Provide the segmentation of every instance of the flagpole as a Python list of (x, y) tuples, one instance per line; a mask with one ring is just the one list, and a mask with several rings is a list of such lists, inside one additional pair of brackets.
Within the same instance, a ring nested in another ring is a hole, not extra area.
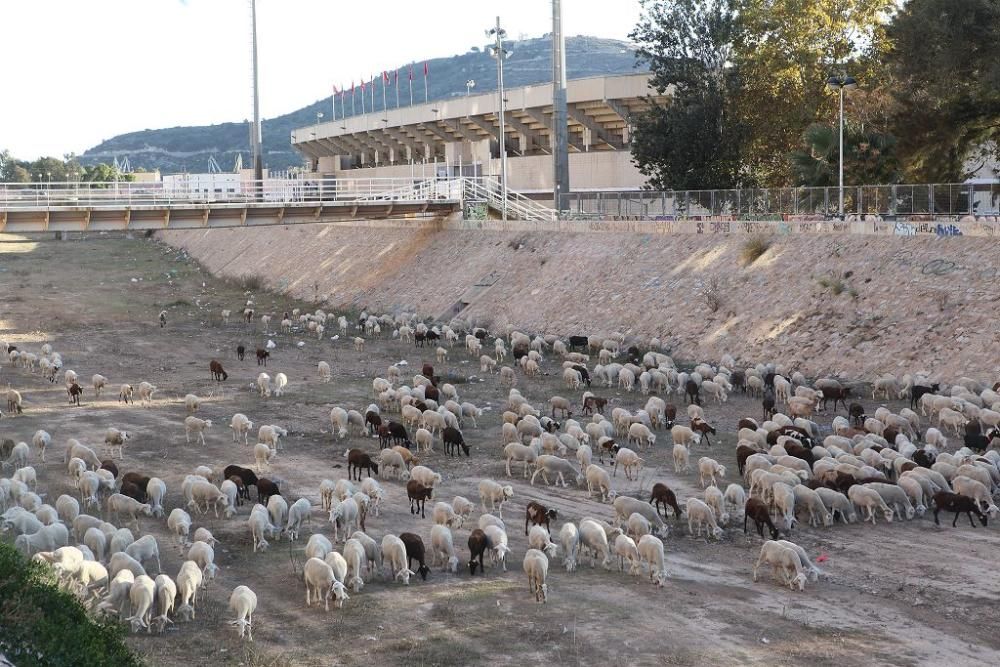
[(352, 117), (356, 115), (356, 94), (357, 90), (352, 81)]
[(336, 109), (336, 95), (337, 93), (336, 86), (333, 87), (332, 104), (332, 118), (335, 122), (337, 120)]
[(424, 64), (424, 69), (425, 99), (425, 103), (429, 102), (428, 101), (428, 67), (426, 61)]
[(375, 84), (374, 82), (375, 80), (373, 75), (370, 83), (371, 87), (371, 110), (373, 114), (375, 110)]
[(387, 74), (384, 70), (382, 79), (383, 85), (383, 112), (387, 111), (386, 93), (387, 79)]
[(365, 84), (362, 80), (361, 85), (361, 97), (362, 115), (366, 115), (365, 98)]
[(410, 106), (413, 106), (413, 68), (411, 63), (409, 70), (408, 76), (409, 88), (409, 100)]
[(398, 109), (400, 105), (399, 102), (398, 70), (398, 68), (394, 74), (394, 82), (396, 101), (396, 108)]

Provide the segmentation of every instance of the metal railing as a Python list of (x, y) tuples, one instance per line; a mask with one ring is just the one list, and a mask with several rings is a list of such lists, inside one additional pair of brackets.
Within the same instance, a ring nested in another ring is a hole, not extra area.
[(316, 179), (216, 180), (196, 178), (171, 182), (96, 182), (12, 183), (0, 184), (0, 210), (45, 210), (78, 208), (105, 209), (153, 207), (246, 206), (268, 207), (278, 205), (360, 203), (376, 200), (408, 201), (452, 198), (460, 201), (462, 189), (460, 183), (455, 197), (449, 196), (452, 188), (437, 185), (442, 179), (385, 178), (381, 179)]
[[(459, 203), (468, 200), (482, 201), (498, 211), (502, 208), (502, 189), (497, 179), (489, 177), (452, 177), (357, 179), (345, 178), (317, 179), (301, 178), (258, 181), (194, 176), (190, 179), (152, 182), (99, 182), (0, 184), (0, 211), (43, 211), (85, 209), (99, 210), (156, 208), (259, 207), (355, 204), (369, 206), (383, 202), (445, 201)], [(514, 191), (507, 190), (507, 211), (512, 220), (555, 220), (555, 212)]]
[[(837, 187), (667, 191), (605, 191), (572, 193), (564, 196), (562, 216), (572, 219), (610, 218), (675, 219), (726, 216), (741, 220), (779, 220), (792, 216), (830, 218), (839, 216)], [(1000, 183), (960, 183), (950, 184), (864, 186), (844, 187), (845, 215), (876, 215), (886, 217), (928, 217), (1000, 216)]]

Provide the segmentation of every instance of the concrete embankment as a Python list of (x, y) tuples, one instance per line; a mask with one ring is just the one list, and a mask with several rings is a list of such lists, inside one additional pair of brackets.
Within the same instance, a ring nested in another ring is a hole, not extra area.
[[(366, 307), (376, 312), (403, 311), (447, 319), (460, 308), (462, 318), (500, 330), (508, 327), (561, 334), (606, 334), (616, 330), (643, 337), (658, 336), (678, 359), (717, 359), (726, 351), (745, 361), (778, 359), (810, 373), (843, 373), (868, 377), (881, 372), (903, 373), (921, 369), (948, 377), (966, 376), (1000, 380), (1000, 228), (951, 226), (943, 232), (902, 237), (888, 222), (863, 234), (860, 227), (835, 233), (821, 225), (718, 223), (567, 223), (504, 229), (499, 222), (407, 221), (391, 223), (323, 224), (245, 229), (162, 231), (158, 238), (191, 254), (213, 273), (227, 276), (260, 275), (269, 288), (302, 298), (325, 301), (327, 308)], [(750, 240), (765, 238), (769, 249), (749, 266), (741, 260)]]

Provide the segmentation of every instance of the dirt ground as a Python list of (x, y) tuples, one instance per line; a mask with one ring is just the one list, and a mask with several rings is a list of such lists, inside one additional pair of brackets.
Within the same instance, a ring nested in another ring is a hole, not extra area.
[[(273, 541), (268, 552), (252, 554), (245, 504), (234, 519), (193, 516), (222, 542), (215, 550), (220, 572), (198, 604), (196, 621), (172, 624), (163, 635), (134, 635), (131, 643), (155, 665), (511, 665), (548, 663), (562, 665), (719, 665), (740, 664), (881, 665), (1000, 664), (1000, 579), (995, 574), (997, 528), (935, 527), (929, 515), (912, 521), (794, 530), (790, 537), (816, 558), (825, 553), (820, 581), (797, 593), (780, 586), (766, 573), (754, 584), (750, 574), (762, 540), (731, 523), (720, 542), (693, 537), (673, 519), (665, 542), (670, 582), (660, 590), (645, 578), (586, 566), (567, 574), (558, 558), (550, 564), (548, 604), (535, 603), (520, 564), (527, 543), (521, 528), (525, 503), (534, 498), (559, 509), (559, 521), (614, 517), (610, 505), (587, 498), (587, 489), (532, 486), (515, 475), (515, 495), (504, 511), (513, 553), (507, 573), (489, 567), (484, 577), (433, 571), (425, 582), (413, 578), (409, 586), (372, 580), (340, 609), (306, 608), (300, 574), (308, 527), (299, 542)], [(362, 410), (371, 400), (371, 378), (403, 359), (415, 370), (434, 353), (390, 340), (369, 341), (364, 353), (356, 353), (345, 340), (317, 340), (315, 336), (263, 334), (262, 325), (221, 324), (221, 308), (239, 309), (247, 296), (240, 285), (212, 278), (182, 253), (145, 239), (101, 238), (55, 242), (0, 236), (0, 338), (30, 351), (49, 341), (85, 382), (83, 406), (69, 407), (62, 385), (3, 363), (0, 383), (18, 388), (24, 396), (24, 415), (0, 420), (0, 437), (28, 441), (39, 427), (53, 434), (53, 446), (44, 465), (33, 450), (30, 460), (50, 501), (71, 491), (61, 455), (70, 436), (98, 448), (108, 425), (134, 432), (119, 468), (162, 477), (168, 485), (166, 511), (180, 505), (180, 480), (197, 466), (252, 465), (251, 451), (232, 441), (227, 425), (234, 412), (245, 412), (256, 424), (278, 424), (290, 430), (271, 472), (289, 502), (305, 496), (315, 504), (311, 529), (333, 536), (319, 503), (318, 482), (344, 477), (347, 446), (377, 451), (377, 441), (359, 436), (333, 443), (328, 414), (333, 405)], [(447, 500), (459, 494), (475, 500), (480, 478), (506, 480), (500, 442), (500, 418), (506, 394), (495, 376), (480, 376), (478, 364), (456, 347), (438, 371), (457, 385), (461, 398), (488, 409), (477, 428), (464, 429), (473, 456), (453, 460), (436, 451), (423, 461), (445, 477), (435, 496)], [(667, 434), (661, 431), (638, 481), (613, 478), (616, 491), (645, 498), (654, 482), (665, 481), (683, 501), (701, 492), (696, 473), (674, 475)], [(695, 446), (691, 459), (710, 454), (727, 467), (726, 483), (737, 481), (734, 428), (741, 415), (759, 416), (758, 401), (738, 396), (705, 412), (721, 433), (713, 446)], [(367, 531), (379, 542), (385, 533), (416, 532), (428, 543), (432, 520), (411, 516), (402, 483), (383, 480), (388, 496), (381, 517), (367, 519)], [(248, 390), (259, 370), (252, 357), (240, 363), (233, 352), (240, 341), (251, 349), (269, 339), (278, 344), (266, 371), (287, 373), (291, 383), (283, 397), (264, 400)], [(230, 591), (244, 583), (258, 594), (253, 643), (238, 640), (227, 606)], [(519, 390), (537, 407), (566, 392), (560, 380), (560, 360), (545, 359), (542, 378), (517, 377)], [(205, 446), (185, 443), (183, 396), (191, 391), (204, 399), (198, 416), (214, 421)], [(141, 527), (159, 539), (163, 570), (175, 577), (183, 557), (161, 520), (145, 519)], [(117, 404), (117, 385), (150, 381), (158, 388), (152, 408)], [(257, 312), (278, 315), (301, 304), (258, 292)], [(594, 392), (634, 411), (647, 397), (595, 386)], [(95, 372), (107, 376), (112, 391), (96, 401), (88, 380)], [(207, 366), (214, 357), (230, 372), (226, 383), (211, 382)], [(468, 526), (453, 533), (462, 563), (468, 559)], [(335, 376), (329, 385), (318, 382), (316, 363), (328, 360)], [(159, 328), (155, 315), (167, 308), (167, 328)], [(818, 419), (828, 427), (833, 412)]]

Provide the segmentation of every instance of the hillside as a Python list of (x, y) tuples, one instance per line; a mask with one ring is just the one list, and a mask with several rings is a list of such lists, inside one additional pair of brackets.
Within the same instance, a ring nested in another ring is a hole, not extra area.
[[(133, 168), (158, 169), (166, 173), (207, 171), (208, 158), (212, 155), (225, 170), (231, 168), (238, 153), (242, 152), (244, 164), (249, 165), (249, 128), (243, 121), (209, 126), (181, 127), (139, 131), (116, 136), (84, 152), (80, 161), (89, 164), (128, 156)], [(495, 62), (483, 49), (475, 48), (464, 54), (429, 60), (429, 99), (435, 100), (464, 95), (466, 81), (471, 78), (476, 81), (476, 92), (483, 93), (496, 89)], [(567, 38), (567, 74), (570, 79), (610, 74), (621, 74), (635, 71), (635, 53), (630, 45), (622, 41), (581, 36)], [(263, 122), (264, 163), (270, 170), (281, 170), (301, 164), (301, 159), (290, 145), (290, 131), (314, 122), (317, 112), (330, 113), (330, 98), (326, 97), (307, 106)], [(544, 37), (511, 43), (513, 54), (505, 65), (505, 85), (513, 87), (551, 81), (551, 40)], [(414, 102), (423, 101), (422, 64), (414, 66)], [(400, 101), (405, 105), (408, 101), (404, 67), (400, 74)], [(390, 109), (394, 102), (394, 93), (390, 87)], [(381, 90), (376, 93), (376, 103), (380, 103)]]

